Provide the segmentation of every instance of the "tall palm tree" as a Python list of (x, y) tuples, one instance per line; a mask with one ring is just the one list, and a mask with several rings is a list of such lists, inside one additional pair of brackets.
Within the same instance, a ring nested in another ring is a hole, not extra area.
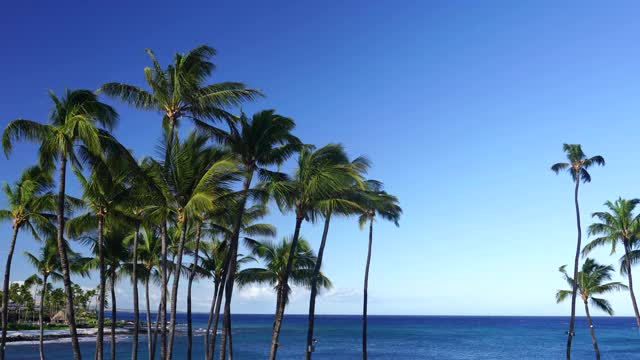
[(188, 222), (194, 219), (201, 214), (213, 208), (219, 199), (230, 193), (230, 185), (238, 178), (236, 162), (226, 152), (216, 148), (207, 146), (207, 137), (192, 133), (183, 141), (176, 139), (173, 143), (173, 150), (169, 152), (170, 156), (169, 161), (164, 163), (161, 167), (163, 180), (166, 184), (172, 210), (177, 220), (180, 236), (176, 253), (176, 261), (172, 289), (169, 329), (169, 333), (166, 357), (171, 359), (175, 332), (178, 288), (180, 276), (177, 275), (182, 267), (183, 253), (186, 241)]
[[(239, 207), (246, 207), (246, 205), (238, 204), (230, 204), (210, 213), (210, 217), (209, 226), (207, 230), (213, 238), (220, 238), (224, 240), (224, 245), (229, 244), (231, 240), (235, 235), (236, 217), (239, 212)], [(266, 216), (268, 212), (268, 207), (264, 204), (257, 204), (243, 209), (240, 225), (239, 235), (272, 237), (276, 235), (276, 230), (274, 226), (270, 224), (256, 222)], [(211, 310), (211, 315), (215, 317), (209, 320), (214, 324), (212, 341), (209, 343), (207, 338), (207, 345), (211, 346), (207, 353), (208, 356), (213, 357), (215, 345), (215, 334), (217, 332), (220, 304), (221, 299), (213, 299)], [(232, 358), (233, 352), (231, 337), (231, 319), (223, 323), (223, 337), (228, 346), (228, 352)], [(241, 255), (236, 252), (235, 269), (234, 274), (240, 264), (250, 259)], [(227, 258), (221, 263), (222, 269), (222, 278), (224, 279), (229, 270), (225, 266), (231, 261)], [(214, 297), (223, 290), (219, 287)], [(225, 346), (221, 346), (221, 351), (227, 350)], [(225, 251), (225, 255), (229, 253)], [(208, 327), (208, 331), (212, 328)]]
[[(54, 104), (48, 124), (22, 119), (13, 120), (5, 128), (2, 139), (2, 145), (6, 156), (10, 154), (13, 141), (24, 139), (40, 143), (40, 159), (42, 167), (47, 169), (52, 167), (55, 161), (59, 161), (59, 169), (57, 211), (57, 240), (64, 286), (67, 298), (68, 321), (70, 329), (74, 359), (79, 360), (81, 356), (76, 327), (75, 314), (73, 306), (73, 295), (66, 249), (64, 245), (64, 222), (66, 173), (67, 161), (81, 169), (81, 161), (76, 155), (75, 145), (82, 144), (95, 155), (99, 156), (102, 152), (101, 139), (107, 134), (105, 130), (100, 130), (96, 125), (104, 126), (108, 131), (114, 126), (117, 120), (117, 114), (113, 108), (98, 101), (97, 97), (93, 92), (86, 90), (68, 90), (63, 97), (59, 98), (50, 91), (50, 97)], [(0, 360), (4, 354), (0, 352)]]
[[(27, 259), (37, 270), (41, 281), (41, 290), (39, 312), (39, 326), (40, 330), (39, 339), (39, 345), (40, 359), (44, 360), (45, 356), (43, 339), (44, 335), (44, 329), (43, 316), (45, 304), (45, 299), (50, 285), (49, 281), (62, 281), (62, 276), (60, 273), (60, 260), (57, 251), (57, 242), (55, 237), (52, 233), (45, 241), (37, 256), (29, 252), (23, 252)], [(86, 268), (87, 259), (69, 249), (68, 249), (70, 268), (71, 272), (80, 274), (84, 276), (88, 275)]]
[[(290, 178), (272, 179), (261, 186), (272, 195), (281, 211), (293, 211), (295, 215), (295, 228), (292, 239), (291, 253), (288, 259), (287, 267), (284, 276), (285, 283), (291, 271), (295, 252), (297, 248), (301, 225), (304, 220), (314, 221), (320, 203), (342, 189), (343, 184), (352, 182), (361, 183), (360, 174), (350, 163), (342, 145), (330, 144), (316, 150), (310, 146), (305, 146), (300, 153), (294, 175)], [(278, 342), (284, 310), (284, 303), (281, 302), (275, 317), (270, 352), (270, 360), (274, 360), (277, 354)], [(286, 299), (288, 294), (282, 293), (277, 296), (282, 299)], [(283, 286), (280, 291), (287, 292), (289, 286)]]
[[(587, 183), (591, 181), (591, 177), (588, 170), (591, 166), (596, 165), (604, 166), (605, 162), (604, 158), (599, 155), (588, 158), (583, 151), (580, 144), (563, 144), (563, 150), (566, 154), (568, 162), (563, 162), (557, 163), (551, 166), (551, 170), (558, 174), (560, 171), (567, 170), (575, 183), (574, 200), (576, 215), (577, 231), (578, 233), (576, 251), (574, 261), (574, 269), (573, 278), (577, 278), (579, 267), (579, 260), (581, 248), (582, 230), (581, 232), (580, 213), (578, 199), (579, 185), (581, 181)], [(571, 304), (571, 315), (567, 340), (566, 357), (569, 360), (571, 356), (571, 345), (574, 334), (575, 320), (575, 310), (577, 291), (577, 284), (574, 283)]]
[[(131, 255), (125, 240), (134, 230), (130, 225), (124, 222), (112, 221), (103, 229), (102, 240), (102, 249), (100, 249), (99, 232), (94, 230), (78, 238), (83, 244), (91, 247), (94, 255), (102, 253), (106, 267), (104, 271), (107, 279), (107, 285), (110, 289), (111, 297), (111, 359), (115, 360), (116, 356), (116, 344), (115, 340), (117, 301), (115, 293), (115, 286), (120, 277), (128, 271), (125, 264), (131, 260)], [(94, 258), (86, 266), (92, 269), (99, 269), (101, 261)]]
[[(246, 238), (245, 243), (251, 254), (264, 262), (264, 267), (247, 268), (238, 272), (237, 281), (238, 285), (243, 286), (254, 283), (272, 285), (277, 295), (276, 304), (276, 317), (275, 322), (283, 320), (276, 318), (284, 316), (283, 310), (289, 301), (290, 289), (290, 284), (310, 289), (313, 279), (317, 259), (308, 242), (299, 237), (297, 246), (293, 256), (293, 260), (289, 261), (293, 244), (292, 239), (283, 238), (281, 242), (258, 241)], [(316, 283), (319, 288), (330, 288), (332, 285), (329, 279), (320, 272), (316, 279)], [(290, 268), (288, 263), (292, 264)]]
[[(326, 199), (319, 202), (317, 207), (319, 213), (324, 219), (323, 233), (321, 239), (321, 243), (318, 252), (318, 257), (315, 266), (310, 289), (311, 290), (309, 304), (308, 323), (307, 340), (305, 358), (310, 360), (313, 352), (313, 335), (315, 316), (315, 305), (318, 292), (317, 281), (321, 267), (331, 219), (333, 214), (349, 216), (359, 214), (362, 210), (356, 200), (355, 192), (362, 190), (361, 184), (352, 180), (342, 185), (340, 190), (336, 192)], [(366, 172), (370, 165), (369, 161), (364, 157), (358, 157), (350, 163), (358, 174), (362, 175)]]
[[(34, 238), (39, 239), (41, 233), (53, 233), (55, 229), (50, 221), (56, 218), (53, 213), (56, 207), (55, 195), (50, 191), (53, 186), (52, 178), (49, 172), (43, 170), (39, 167), (35, 166), (26, 168), (12, 187), (5, 183), (3, 188), (8, 204), (8, 209), (0, 209), (0, 220), (11, 220), (13, 232), (6, 261), (2, 294), (8, 294), (12, 260), (19, 231), (23, 229), (30, 231)], [(8, 319), (8, 296), (3, 296), (2, 301), (2, 334), (0, 346), (0, 358), (4, 357)]]
[(139, 239), (138, 256), (143, 274), (142, 280), (145, 286), (146, 317), (147, 339), (149, 360), (155, 359), (155, 345), (152, 340), (153, 336), (151, 328), (151, 318), (149, 288), (150, 283), (154, 278), (158, 281), (160, 269), (161, 245), (158, 230), (151, 226), (145, 224), (139, 232)]
[(161, 293), (158, 314), (158, 319), (154, 333), (154, 338), (152, 350), (155, 352), (155, 340), (158, 333), (158, 329), (160, 329), (160, 358), (165, 360), (167, 347), (166, 341), (167, 307), (167, 299), (168, 269), (170, 265), (168, 259), (168, 235), (167, 223), (173, 216), (171, 194), (167, 183), (164, 177), (164, 171), (162, 163), (148, 157), (142, 160), (140, 165), (142, 172), (139, 177), (146, 186), (148, 197), (144, 208), (145, 218), (152, 223), (159, 224), (160, 250), (160, 271)]
[(193, 327), (192, 324), (192, 285), (197, 273), (198, 274), (203, 275), (198, 263), (200, 251), (200, 245), (202, 237), (202, 230), (204, 218), (200, 216), (196, 216), (192, 224), (195, 228), (195, 240), (194, 240), (185, 246), (192, 248), (191, 254), (193, 258), (193, 262), (190, 267), (189, 271), (187, 289), (187, 327), (188, 325), (187, 334), (187, 360), (191, 360), (192, 356)]
[(242, 82), (225, 82), (205, 85), (206, 81), (216, 67), (210, 59), (217, 53), (215, 49), (206, 45), (200, 45), (184, 54), (176, 53), (172, 64), (163, 69), (151, 50), (146, 50), (152, 61), (152, 66), (143, 68), (148, 89), (123, 83), (111, 82), (102, 85), (100, 91), (111, 97), (117, 98), (137, 108), (162, 113), (162, 125), (168, 130), (168, 149), (172, 150), (173, 135), (175, 128), (183, 118), (190, 118), (198, 124), (204, 124), (206, 120), (231, 119), (232, 117), (226, 109), (239, 105), (246, 101), (250, 101), (261, 95), (259, 91), (247, 88)]
[[(243, 113), (236, 120), (228, 123), (228, 131), (205, 124), (200, 123), (200, 128), (222, 144), (226, 145), (229, 149), (238, 159), (244, 178), (239, 204), (231, 222), (232, 230), (229, 237), (230, 251), (227, 262), (227, 274), (225, 274), (225, 284), (219, 291), (217, 308), (214, 313), (219, 313), (223, 291), (225, 295), (225, 304), (223, 320), (223, 328), (221, 344), (221, 360), (226, 357), (227, 329), (230, 325), (231, 302), (237, 264), (238, 246), (244, 212), (253, 177), (257, 173), (260, 178), (265, 179), (282, 177), (282, 175), (269, 169), (269, 167), (280, 165), (300, 149), (301, 141), (291, 133), (295, 126), (295, 122), (291, 119), (278, 114), (273, 110), (264, 110), (256, 113), (250, 118)], [(215, 343), (216, 329), (214, 330), (212, 343)], [(213, 325), (217, 328), (217, 322)]]
[(369, 236), (367, 256), (365, 271), (363, 294), (363, 316), (362, 320), (363, 326), (362, 350), (363, 360), (366, 360), (368, 356), (367, 347), (367, 323), (368, 291), (369, 273), (371, 260), (373, 237), (373, 224), (376, 218), (379, 217), (385, 220), (393, 222), (396, 226), (400, 226), (398, 222), (403, 210), (398, 206), (399, 200), (394, 196), (389, 194), (383, 190), (382, 183), (372, 180), (365, 182), (365, 189), (360, 195), (358, 201), (362, 211), (359, 220), (360, 227), (364, 228), (368, 222), (369, 226)]
[(627, 276), (630, 296), (637, 324), (640, 330), (640, 314), (633, 288), (633, 282), (630, 257), (634, 246), (637, 244), (640, 233), (640, 215), (635, 215), (634, 211), (640, 200), (635, 198), (630, 200), (619, 198), (614, 202), (608, 201), (604, 204), (609, 211), (603, 212), (596, 212), (591, 215), (600, 221), (589, 226), (588, 231), (589, 235), (601, 235), (587, 244), (582, 251), (583, 255), (587, 254), (597, 246), (611, 245), (611, 254), (615, 253), (617, 244), (620, 243), (624, 249), (624, 253), (621, 263), (621, 273)]
[(74, 167), (74, 171), (82, 187), (83, 195), (88, 211), (67, 222), (67, 229), (70, 236), (77, 237), (88, 231), (96, 230), (100, 281), (99, 286), (99, 296), (96, 343), (96, 360), (103, 360), (104, 319), (106, 276), (106, 270), (104, 250), (104, 236), (105, 226), (109, 226), (112, 221), (121, 221), (130, 216), (127, 212), (127, 204), (131, 202), (131, 178), (137, 173), (133, 170), (136, 165), (132, 158), (127, 157), (128, 151), (122, 148), (118, 153), (104, 158), (94, 157), (87, 153), (83, 156), (90, 159), (92, 170), (89, 177), (85, 177), (80, 170)]
[[(593, 324), (589, 309), (589, 303), (610, 315), (615, 314), (609, 302), (605, 299), (593, 296), (595, 296), (628, 288), (620, 282), (604, 282), (611, 280), (614, 267), (597, 264), (593, 259), (587, 258), (582, 266), (582, 270), (578, 273), (577, 282), (566, 273), (566, 264), (559, 269), (564, 278), (571, 287), (577, 286), (584, 304), (587, 319), (597, 360), (601, 359)], [(558, 290), (556, 296), (557, 303), (564, 301), (568, 296), (572, 294), (573, 290)]]
[(125, 239), (133, 230), (127, 226), (114, 226), (107, 230), (104, 243), (105, 249), (105, 258), (107, 265), (106, 272), (109, 280), (108, 282), (110, 287), (111, 297), (111, 360), (116, 360), (116, 335), (117, 313), (117, 300), (115, 290), (116, 283), (122, 275), (126, 274), (126, 268), (122, 265), (131, 260), (131, 255), (128, 248), (125, 244)]

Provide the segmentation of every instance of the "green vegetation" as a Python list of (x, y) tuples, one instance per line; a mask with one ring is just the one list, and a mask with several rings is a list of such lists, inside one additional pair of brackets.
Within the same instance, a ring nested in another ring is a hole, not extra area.
[[(221, 326), (219, 358), (233, 357), (231, 310), (234, 285), (266, 282), (275, 285), (277, 303), (269, 358), (276, 359), (280, 328), (292, 285), (310, 288), (308, 344), (312, 342), (316, 295), (332, 283), (320, 271), (331, 220), (339, 216), (359, 216), (361, 225), (369, 223), (369, 246), (365, 278), (363, 354), (366, 358), (366, 296), (372, 244), (372, 226), (377, 217), (397, 223), (401, 212), (397, 199), (383, 190), (381, 183), (363, 178), (371, 163), (363, 156), (351, 161), (343, 145), (333, 144), (317, 147), (304, 143), (294, 135), (295, 121), (269, 108), (247, 117), (238, 107), (263, 95), (240, 82), (209, 83), (215, 50), (203, 44), (184, 54), (176, 54), (172, 63), (163, 68), (150, 50), (151, 66), (144, 69), (145, 88), (113, 81), (102, 85), (98, 91), (69, 90), (60, 98), (51, 93), (52, 111), (46, 123), (22, 119), (11, 121), (4, 130), (1, 144), (8, 157), (16, 141), (29, 141), (39, 146), (39, 166), (29, 168), (13, 186), (6, 186), (8, 209), (0, 211), (2, 219), (12, 220), (13, 239), (10, 243), (10, 255), (14, 252), (19, 231), (25, 229), (44, 241), (39, 254), (25, 254), (38, 273), (23, 284), (10, 284), (11, 255), (6, 266), (2, 317), (3, 329), (0, 358), (4, 358), (7, 328), (34, 326), (36, 314), (40, 331), (40, 355), (44, 359), (43, 330), (55, 325), (50, 320), (67, 322), (75, 359), (80, 360), (77, 326), (96, 326), (96, 360), (104, 359), (104, 326), (111, 326), (111, 357), (115, 357), (117, 317), (116, 283), (125, 279), (133, 283), (134, 329), (140, 329), (138, 284), (144, 284), (149, 359), (154, 359), (158, 349), (162, 359), (173, 358), (177, 305), (182, 277), (187, 281), (187, 359), (192, 357), (193, 332), (191, 314), (191, 289), (195, 281), (212, 281), (213, 290), (207, 331), (205, 337), (206, 359), (214, 359), (219, 322)], [(137, 108), (160, 113), (158, 125), (163, 131), (158, 156), (136, 157), (111, 134), (119, 118), (115, 109), (98, 98), (101, 93)], [(260, 223), (271, 203), (296, 219), (291, 239), (277, 243), (272, 242), (277, 232), (273, 225)], [(322, 220), (325, 224), (318, 256), (301, 237), (302, 223)], [(79, 200), (66, 194), (67, 166), (79, 182), (83, 193)], [(159, 285), (161, 292), (157, 319), (152, 322), (149, 288), (151, 283)], [(72, 276), (98, 276), (98, 288), (86, 290), (72, 282)], [(90, 247), (92, 254), (89, 259), (72, 249), (74, 241)], [(195, 126), (184, 136), (179, 135), (180, 123), (186, 119)], [(291, 174), (280, 171), (290, 159), (296, 159)], [(134, 330), (132, 360), (137, 358), (138, 332)], [(248, 239), (244, 245), (251, 255), (241, 255), (239, 237)], [(105, 318), (105, 309), (111, 306), (111, 319)], [(312, 356), (311, 346), (307, 346), (306, 359)], [(62, 282), (62, 288), (52, 288), (55, 282)], [(52, 178), (57, 170), (57, 184)], [(258, 261), (261, 265), (246, 265)]]
[(569, 295), (573, 295), (573, 288), (577, 287), (584, 306), (595, 352), (597, 360), (601, 359), (593, 324), (589, 309), (589, 303), (593, 306), (605, 312), (610, 315), (614, 313), (612, 307), (606, 299), (593, 296), (600, 295), (628, 288), (619, 282), (612, 282), (604, 283), (612, 278), (613, 267), (598, 264), (592, 259), (587, 258), (582, 265), (582, 270), (578, 272), (577, 281), (570, 277), (565, 270), (566, 266), (560, 267), (560, 271), (572, 290), (559, 290), (556, 295), (556, 301), (559, 303), (565, 300)]

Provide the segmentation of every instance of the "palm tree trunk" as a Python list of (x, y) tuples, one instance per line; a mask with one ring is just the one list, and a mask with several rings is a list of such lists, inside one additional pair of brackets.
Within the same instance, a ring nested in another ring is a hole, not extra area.
[(198, 262), (199, 251), (199, 247), (201, 232), (201, 228), (203, 226), (199, 223), (196, 230), (196, 240), (194, 254), (194, 261), (191, 270), (189, 274), (188, 284), (187, 303), (187, 323), (188, 327), (187, 346), (187, 360), (191, 360), (192, 356), (192, 343), (193, 339), (192, 318), (192, 313), (191, 309), (192, 301), (191, 302), (192, 285), (195, 275)]
[(366, 360), (368, 356), (367, 349), (367, 321), (368, 293), (368, 285), (370, 265), (372, 251), (373, 233), (373, 216), (370, 220), (369, 233), (369, 237), (367, 258), (366, 262), (364, 283), (363, 296), (363, 313), (362, 322), (363, 326), (362, 343), (362, 352), (363, 360)]
[(322, 237), (314, 270), (312, 277), (310, 300), (309, 306), (308, 323), (307, 340), (306, 353), (305, 360), (311, 360), (313, 349), (313, 335), (315, 315), (315, 307), (317, 292), (317, 283), (322, 263), (323, 255), (327, 239), (331, 215), (331, 211), (325, 215), (325, 222)]
[(177, 261), (175, 265), (175, 269), (173, 275), (173, 283), (171, 295), (170, 321), (169, 324), (169, 334), (167, 352), (167, 360), (171, 360), (173, 348), (175, 333), (176, 321), (177, 307), (178, 289), (180, 277), (180, 270), (182, 266), (182, 261), (184, 246), (186, 238), (187, 217), (183, 215), (183, 218), (181, 222), (181, 232), (177, 252)]
[(40, 360), (45, 360), (43, 339), (44, 335), (44, 326), (43, 319), (44, 305), (44, 301), (46, 294), (48, 276), (45, 272), (43, 275), (43, 282), (40, 301), (39, 316), (39, 326), (40, 330), (39, 339), (39, 344)]
[(294, 234), (292, 240), (291, 247), (287, 261), (287, 265), (283, 277), (282, 282), (283, 286), (280, 290), (280, 295), (281, 303), (278, 310), (276, 312), (273, 329), (269, 360), (275, 360), (277, 353), (279, 336), (284, 314), (284, 310), (289, 289), (288, 284), (288, 279), (292, 269), (293, 263), (297, 248), (301, 225), (304, 218), (301, 214), (297, 214)]
[(233, 360), (233, 339), (232, 328), (232, 323), (233, 322), (229, 321), (226, 330), (227, 334), (228, 352), (229, 360)]
[[(157, 336), (159, 332), (159, 328), (161, 321), (161, 312), (163, 308), (162, 301), (158, 306), (158, 311), (156, 315), (156, 321), (153, 333), (152, 349), (150, 355), (150, 359), (155, 359), (156, 346), (157, 342)], [(162, 355), (161, 358), (162, 360)]]
[(147, 332), (148, 352), (149, 360), (154, 360), (154, 354), (152, 350), (153, 343), (152, 338), (151, 319), (150, 308), (149, 289), (150, 273), (145, 282), (145, 289), (146, 311), (146, 324)]
[(212, 335), (208, 360), (212, 360), (214, 355), (217, 336), (217, 332), (219, 324), (220, 308), (221, 308), (223, 296), (225, 288), (224, 284), (226, 283), (226, 276), (229, 262), (230, 262), (229, 250), (224, 262), (222, 269), (223, 269), (223, 273), (221, 277), (224, 280), (219, 284), (218, 293), (216, 296), (216, 302), (214, 311), (214, 315)]
[[(283, 317), (285, 302), (283, 299), (284, 290), (283, 287), (285, 286), (283, 282), (277, 285), (276, 298), (276, 308), (274, 318), (274, 325), (273, 323), (274, 332), (279, 323), (277, 322), (281, 322)], [(274, 360), (276, 355), (279, 344), (276, 343), (275, 350), (273, 354)]]
[(166, 316), (167, 292), (168, 281), (167, 274), (167, 232), (166, 221), (163, 219), (161, 229), (161, 279), (162, 283), (161, 292), (161, 306), (160, 313), (161, 319), (160, 323), (161, 327), (161, 344), (160, 348), (161, 354), (161, 359), (166, 359), (167, 342), (166, 335), (166, 325), (167, 321)]
[[(576, 251), (574, 262), (574, 270), (573, 279), (577, 279), (579, 268), (579, 261), (581, 246), (581, 230), (580, 213), (578, 200), (578, 196), (580, 177), (580, 173), (577, 172), (575, 183), (576, 183), (575, 188), (574, 198), (576, 213), (577, 229), (578, 233)], [(577, 290), (577, 281), (574, 281), (572, 292), (571, 315), (567, 341), (566, 356), (567, 360), (570, 360), (571, 356), (571, 345), (574, 334), (575, 320), (575, 314)]]
[(214, 279), (214, 293), (213, 291), (212, 301), (209, 314), (207, 326), (207, 330), (205, 334), (205, 360), (209, 359), (210, 332), (211, 330), (216, 302), (216, 298), (219, 286), (219, 282)]
[(20, 225), (14, 220), (13, 229), (13, 233), (7, 257), (4, 278), (3, 287), (2, 310), (2, 333), (0, 347), (0, 359), (4, 359), (6, 342), (6, 337), (8, 325), (8, 311), (10, 274), (12, 258), (14, 252)]
[[(225, 282), (225, 301), (223, 321), (223, 330), (221, 338), (220, 360), (225, 360), (227, 340), (227, 330), (231, 328), (231, 303), (237, 267), (237, 258), (239, 238), (242, 225), (242, 218), (244, 214), (248, 192), (251, 185), (252, 178), (255, 171), (253, 167), (247, 168), (247, 174), (243, 182), (243, 194), (239, 205), (234, 224), (234, 227), (230, 242), (229, 261), (227, 269), (227, 276)], [(229, 350), (230, 360), (232, 359), (232, 350)]]
[(100, 275), (99, 292), (99, 306), (97, 323), (96, 348), (96, 360), (103, 360), (104, 354), (104, 322), (105, 296), (106, 291), (105, 290), (106, 281), (105, 272), (104, 245), (104, 232), (103, 228), (104, 224), (104, 217), (100, 216), (98, 218), (98, 243), (97, 245), (98, 249), (99, 271)]
[(116, 314), (117, 310), (115, 290), (115, 268), (110, 272), (111, 280), (111, 297), (112, 301), (111, 322), (111, 360), (116, 360), (116, 324), (117, 316)]
[(137, 253), (138, 241), (140, 226), (138, 225), (136, 229), (133, 241), (132, 262), (132, 272), (133, 294), (134, 327), (133, 331), (132, 340), (132, 360), (137, 360), (138, 347), (138, 343), (139, 319), (139, 306), (138, 291), (137, 268)]
[(64, 287), (67, 299), (67, 320), (70, 332), (73, 352), (75, 360), (81, 360), (81, 355), (77, 332), (72, 285), (70, 275), (69, 265), (66, 246), (64, 238), (64, 229), (65, 221), (64, 217), (65, 207), (66, 166), (67, 162), (67, 157), (63, 154), (60, 164), (59, 183), (59, 189), (57, 207), (57, 242)]
[(625, 248), (626, 270), (628, 278), (628, 283), (629, 291), (631, 299), (638, 328), (640, 329), (640, 314), (637, 303), (633, 287), (633, 281), (632, 276), (631, 263), (629, 260), (630, 246), (626, 241), (624, 245)]
[(590, 314), (588, 305), (587, 301), (584, 301), (585, 310), (590, 331), (593, 345), (596, 356), (596, 360), (600, 360), (600, 352), (598, 346), (594, 328)]

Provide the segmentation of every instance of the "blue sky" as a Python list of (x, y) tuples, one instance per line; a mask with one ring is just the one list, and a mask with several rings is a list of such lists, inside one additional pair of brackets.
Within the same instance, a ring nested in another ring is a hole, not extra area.
[[(570, 177), (553, 175), (548, 167), (563, 158), (562, 142), (581, 143), (587, 155), (603, 154), (608, 165), (592, 170), (593, 183), (583, 187), (581, 198), (584, 225), (608, 198), (639, 196), (636, 145), (640, 128), (638, 96), (640, 92), (637, 4), (621, 1), (614, 7), (595, 2), (482, 2), (461, 1), (423, 2), (232, 2), (168, 2), (52, 3), (25, 1), (5, 5), (0, 26), (0, 127), (16, 117), (45, 121), (50, 104), (46, 94), (49, 88), (60, 94), (65, 88), (97, 88), (101, 83), (116, 80), (143, 85), (143, 67), (150, 63), (143, 49), (152, 48), (164, 65), (174, 53), (205, 43), (217, 48), (215, 81), (238, 80), (265, 91), (266, 98), (243, 107), (246, 113), (269, 107), (297, 120), (297, 134), (308, 144), (344, 143), (351, 155), (367, 154), (375, 163), (370, 175), (385, 182), (387, 190), (399, 196), (405, 213), (398, 228), (382, 222), (376, 224), (370, 290), (370, 312), (380, 314), (565, 315), (569, 306), (554, 303), (554, 291), (564, 285), (556, 268), (572, 261), (576, 234)], [(333, 222), (326, 254), (325, 270), (336, 286), (319, 301), (320, 313), (359, 313), (367, 237), (353, 218)], [(109, 99), (122, 116), (115, 135), (138, 156), (152, 154), (160, 134), (159, 115), (137, 111)], [(241, 290), (234, 308), (237, 312), (272, 313), (275, 300), (267, 287)], [(13, 182), (23, 167), (36, 161), (34, 145), (18, 145), (9, 160), (0, 156), (1, 179)], [(33, 272), (19, 252), (38, 249), (35, 240), (21, 236), (11, 278), (19, 280)], [(267, 220), (277, 225), (281, 237), (293, 232), (293, 217), (275, 212)], [(196, 310), (207, 310), (211, 286), (200, 283), (194, 293)], [(610, 296), (619, 315), (632, 314), (627, 293)], [(321, 227), (304, 223), (303, 234), (317, 247)], [(306, 292), (295, 293), (289, 312), (305, 312)], [(120, 303), (129, 307), (129, 284), (119, 284)], [(617, 259), (604, 250), (594, 253), (600, 262), (617, 264)], [(9, 239), (9, 223), (0, 224), (0, 239)], [(72, 180), (69, 192), (78, 195), (78, 185)], [(94, 285), (96, 280), (82, 280), (82, 285)], [(7, 252), (0, 252), (0, 262), (4, 263)]]

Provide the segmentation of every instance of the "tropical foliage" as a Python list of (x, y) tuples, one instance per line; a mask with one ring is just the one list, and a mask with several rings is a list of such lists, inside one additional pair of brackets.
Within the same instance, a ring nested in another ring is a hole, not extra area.
[[(339, 216), (358, 216), (372, 226), (375, 216), (397, 223), (401, 212), (397, 199), (363, 178), (371, 163), (364, 156), (351, 160), (342, 145), (309, 146), (294, 135), (295, 121), (273, 109), (258, 111), (249, 117), (237, 108), (262, 96), (261, 92), (236, 81), (210, 83), (214, 68), (215, 49), (205, 45), (175, 55), (172, 63), (163, 68), (150, 49), (151, 66), (144, 68), (145, 87), (118, 82), (103, 83), (97, 92), (86, 90), (67, 90), (61, 98), (50, 92), (53, 107), (47, 122), (19, 119), (9, 122), (2, 135), (2, 147), (9, 157), (16, 142), (25, 140), (38, 145), (39, 166), (28, 168), (12, 186), (5, 186), (7, 204), (0, 217), (11, 222), (13, 232), (5, 274), (2, 314), (3, 331), (0, 358), (4, 358), (6, 334), (10, 321), (8, 303), (18, 307), (13, 320), (38, 319), (41, 359), (45, 359), (44, 336), (47, 321), (60, 320), (69, 325), (74, 359), (81, 359), (77, 326), (97, 326), (95, 359), (104, 360), (104, 326), (111, 326), (109, 356), (115, 360), (118, 340), (116, 334), (118, 300), (115, 286), (125, 279), (132, 283), (134, 308), (132, 360), (138, 357), (138, 329), (145, 329), (148, 358), (172, 359), (176, 345), (177, 303), (185, 287), (187, 304), (187, 358), (191, 360), (194, 337), (192, 322), (192, 286), (206, 281), (212, 284), (211, 305), (205, 338), (205, 359), (213, 359), (220, 322), (219, 358), (233, 357), (231, 307), (234, 285), (269, 284), (275, 291), (276, 304), (270, 358), (275, 360), (284, 311), (294, 286), (311, 290), (309, 332), (312, 338), (315, 299), (320, 290), (332, 286), (321, 270), (330, 220)], [(162, 131), (156, 155), (136, 156), (112, 135), (119, 118), (115, 109), (98, 98), (101, 93), (139, 109), (159, 113), (158, 126)], [(43, 244), (38, 253), (24, 253), (37, 273), (22, 284), (10, 282), (11, 257), (22, 229)], [(270, 241), (278, 233), (273, 225), (261, 222), (273, 202), (285, 214), (295, 215), (294, 235), (279, 242)], [(302, 222), (315, 223), (322, 218), (325, 225), (318, 256), (302, 236)], [(67, 195), (67, 172), (72, 172), (81, 189), (80, 199)], [(97, 287), (88, 289), (72, 282), (72, 276), (97, 276)], [(144, 321), (140, 317), (138, 285), (144, 286)], [(152, 304), (151, 290), (158, 287), (161, 301)], [(192, 123), (195, 127), (184, 136), (179, 130)], [(292, 173), (283, 171), (294, 157)], [(105, 309), (111, 307), (111, 319), (106, 319)], [(371, 256), (371, 232), (366, 277)], [(53, 284), (61, 281), (63, 288), (53, 288)]]
[[(568, 284), (571, 288), (577, 287), (584, 306), (595, 352), (597, 359), (600, 359), (600, 353), (589, 308), (589, 304), (612, 316), (614, 312), (609, 302), (605, 299), (597, 296), (628, 288), (620, 282), (606, 282), (612, 279), (613, 267), (608, 265), (601, 265), (596, 263), (593, 259), (587, 258), (583, 263), (581, 271), (578, 272), (578, 277), (574, 279), (566, 272), (566, 265), (559, 268), (559, 270)], [(573, 290), (558, 290), (556, 297), (556, 301), (560, 303), (573, 294)]]

